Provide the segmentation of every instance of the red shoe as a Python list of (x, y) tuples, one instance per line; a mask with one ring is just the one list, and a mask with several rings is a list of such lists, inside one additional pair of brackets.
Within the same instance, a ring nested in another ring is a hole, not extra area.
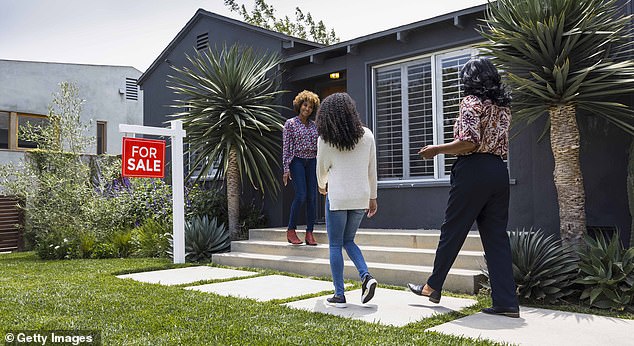
[(297, 245), (302, 244), (302, 242), (298, 237), (295, 230), (293, 229), (291, 230), (287, 230), (287, 241), (292, 244)]
[(316, 240), (314, 239), (313, 232), (308, 232), (307, 230), (305, 237), (305, 241), (307, 245), (316, 246), (317, 244)]

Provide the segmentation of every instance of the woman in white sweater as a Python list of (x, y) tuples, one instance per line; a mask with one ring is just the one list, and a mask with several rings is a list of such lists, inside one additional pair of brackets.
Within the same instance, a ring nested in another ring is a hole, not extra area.
[(347, 93), (337, 93), (325, 98), (318, 111), (316, 121), (319, 136), (317, 154), (317, 179), (320, 193), (326, 195), (326, 225), (329, 241), (330, 263), (335, 291), (334, 297), (326, 299), (329, 304), (338, 307), (345, 307), (343, 271), (344, 267), (342, 249), (343, 247), (358, 270), (362, 283), (362, 303), (367, 303), (373, 297), (377, 282), (370, 274), (360, 249), (354, 242), (356, 232), (366, 211), (369, 218), (377, 212), (377, 181), (375, 143), (372, 132), (363, 126), (353, 100)]

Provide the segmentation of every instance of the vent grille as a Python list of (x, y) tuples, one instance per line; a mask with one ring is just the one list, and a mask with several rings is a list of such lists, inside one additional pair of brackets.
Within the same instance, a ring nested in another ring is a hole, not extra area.
[(137, 79), (130, 78), (126, 78), (126, 89), (125, 96), (126, 100), (130, 100), (137, 101), (138, 99), (138, 90)]
[(209, 37), (208, 33), (202, 33), (204, 34), (197, 35), (196, 44), (196, 50), (199, 51), (207, 49), (209, 46)]

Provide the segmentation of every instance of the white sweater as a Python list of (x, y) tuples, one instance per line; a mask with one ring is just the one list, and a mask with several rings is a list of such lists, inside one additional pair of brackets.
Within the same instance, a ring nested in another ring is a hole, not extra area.
[(330, 210), (344, 210), (365, 209), (369, 208), (369, 200), (377, 198), (377, 186), (376, 153), (374, 138), (372, 133), (369, 129), (364, 127), (364, 135), (351, 151), (342, 151), (327, 143), (320, 136), (318, 140), (317, 159), (317, 174), (318, 186), (324, 190), (328, 185), (328, 197), (330, 205)]

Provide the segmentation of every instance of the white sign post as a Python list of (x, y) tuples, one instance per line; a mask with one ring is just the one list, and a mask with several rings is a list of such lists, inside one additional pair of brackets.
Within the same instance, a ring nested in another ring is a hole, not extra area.
[(171, 140), (172, 166), (172, 187), (173, 209), (173, 259), (174, 263), (185, 263), (185, 259), (184, 228), (185, 224), (184, 215), (184, 184), (183, 161), (183, 139), (186, 135), (186, 131), (182, 127), (182, 120), (172, 120), (170, 128), (151, 127), (138, 125), (119, 124), (119, 132), (126, 133), (143, 134), (161, 136), (169, 136)]

